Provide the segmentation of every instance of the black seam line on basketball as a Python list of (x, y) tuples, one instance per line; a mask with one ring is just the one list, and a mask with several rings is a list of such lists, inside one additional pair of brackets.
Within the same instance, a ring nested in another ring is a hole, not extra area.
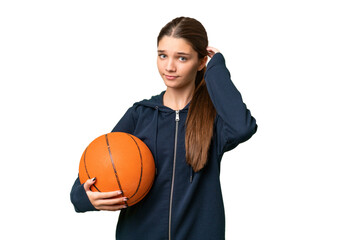
[[(88, 148), (86, 148), (84, 153), (84, 157), (83, 161), (84, 161), (85, 170), (89, 179), (91, 179), (90, 175), (87, 168), (85, 157), (86, 157), (86, 153)], [(98, 192), (101, 192), (95, 185), (94, 183), (93, 185)]]
[(153, 184), (154, 180), (152, 182), (148, 187), (144, 193), (136, 199), (134, 200), (135, 199), (130, 199), (134, 202), (132, 203), (135, 204), (137, 203), (148, 194)]
[(141, 152), (140, 147), (139, 147), (137, 142), (136, 141), (133, 137), (132, 135), (128, 134), (126, 135), (130, 136), (135, 143), (138, 149), (139, 154), (141, 163), (141, 167), (140, 176), (139, 182), (137, 188), (135, 192), (132, 196), (129, 197), (129, 199), (136, 195), (136, 194), (138, 191), (140, 187), (142, 179), (143, 167), (143, 161)]
[(114, 172), (119, 188), (122, 193), (121, 195), (123, 195), (124, 194), (121, 186), (120, 181), (118, 177), (117, 170), (116, 170), (112, 155), (109, 143), (108, 136), (109, 135), (105, 134), (105, 137), (109, 153), (110, 158)]

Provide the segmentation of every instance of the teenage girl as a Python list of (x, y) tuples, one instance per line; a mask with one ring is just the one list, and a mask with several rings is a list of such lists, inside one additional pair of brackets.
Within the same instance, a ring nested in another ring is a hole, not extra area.
[(114, 132), (124, 132), (132, 134), (144, 141), (153, 154), (156, 166), (156, 177), (151, 190), (142, 201), (133, 206), (126, 208), (124, 204), (126, 197), (119, 197), (119, 191), (101, 193), (91, 191), (90, 187), (97, 179), (90, 179), (82, 185), (76, 180), (71, 192), (71, 200), (77, 212), (104, 210), (116, 211), (121, 209), (116, 231), (116, 239), (127, 240), (163, 239), (184, 240), (220, 240), (225, 238), (225, 217), (220, 182), (220, 165), (223, 154), (250, 138), (257, 130), (256, 121), (244, 103), (241, 95), (232, 82), (222, 54), (215, 48), (208, 46), (207, 33), (201, 23), (191, 18), (181, 17), (173, 20), (162, 28), (157, 39), (157, 48), (158, 52), (157, 65), (160, 74), (166, 86), (166, 91), (150, 98), (136, 103), (129, 109), (113, 129)]

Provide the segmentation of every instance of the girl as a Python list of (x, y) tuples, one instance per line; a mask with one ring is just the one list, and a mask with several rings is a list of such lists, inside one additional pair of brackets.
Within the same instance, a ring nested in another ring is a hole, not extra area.
[[(208, 47), (207, 33), (201, 23), (191, 18), (181, 17), (173, 20), (163, 27), (159, 34), (157, 41), (158, 53), (157, 64), (159, 72), (166, 86), (166, 91), (149, 99), (135, 103), (125, 114), (112, 131), (130, 133), (143, 140), (153, 153), (156, 166), (156, 178), (150, 192), (141, 202), (128, 208), (123, 204), (127, 197), (118, 197), (121, 193), (117, 191), (104, 193), (92, 192), (89, 187), (97, 180), (92, 178), (82, 185), (76, 180), (71, 192), (71, 200), (77, 212), (100, 210), (121, 211), (116, 231), (116, 239), (129, 240), (160, 239), (187, 240), (212, 239), (217, 240), (225, 238), (225, 216), (219, 176), (221, 159), (224, 153), (234, 148), (240, 143), (249, 139), (257, 130), (257, 125), (243, 101), (240, 93), (233, 84), (223, 56), (216, 48)], [(212, 58), (206, 67), (208, 57)]]

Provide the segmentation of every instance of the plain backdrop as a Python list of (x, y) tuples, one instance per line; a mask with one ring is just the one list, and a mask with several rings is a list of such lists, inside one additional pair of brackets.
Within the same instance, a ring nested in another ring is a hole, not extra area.
[(114, 239), (118, 212), (75, 213), (69, 196), (72, 185), (77, 175), (79, 160), (84, 149), (93, 139), (111, 130), (129, 107), (135, 102), (159, 93), (165, 89), (156, 67), (156, 38), (161, 28), (172, 19), (179, 16), (191, 16), (202, 22), (208, 32), (210, 46), (220, 49), (225, 57), (233, 81), (242, 94), (244, 101), (257, 121), (258, 131), (252, 138), (223, 156), (221, 178), (226, 214), (226, 238), (230, 240), (277, 240), (360, 239), (360, 156), (359, 152), (360, 118), (359, 110), (360, 50), (360, 18), (358, 1), (341, 0), (335, 1), (316, 0), (288, 1), (283, 0), (267, 1), (145, 1), (43, 0), (21, 1), (0, 1), (0, 102), (1, 106), (0, 197), (1, 239)]

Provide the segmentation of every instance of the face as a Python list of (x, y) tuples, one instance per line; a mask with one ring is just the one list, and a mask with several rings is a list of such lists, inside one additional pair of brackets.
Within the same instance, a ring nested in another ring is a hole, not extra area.
[(193, 49), (191, 45), (187, 43), (185, 39), (165, 36), (158, 42), (158, 51), (157, 66), (160, 74), (163, 79), (165, 84), (168, 88), (181, 89), (191, 87), (195, 88), (195, 78), (198, 71), (202, 70), (206, 63), (207, 58), (199, 59), (197, 52)]

